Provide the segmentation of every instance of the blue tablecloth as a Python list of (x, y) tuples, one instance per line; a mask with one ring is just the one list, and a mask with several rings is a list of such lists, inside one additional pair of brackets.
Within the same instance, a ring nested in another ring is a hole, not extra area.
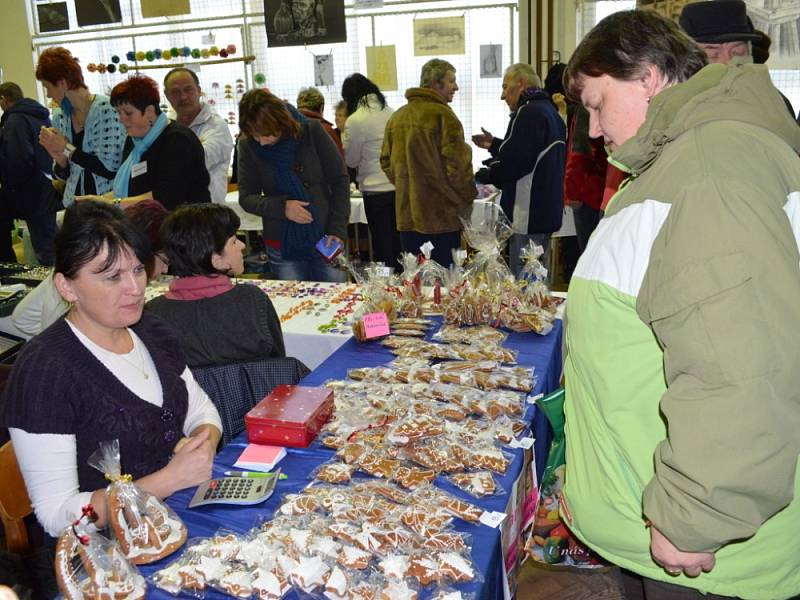
[[(186, 508), (194, 492), (193, 488), (176, 493), (168, 499), (168, 504), (178, 513), (189, 529), (189, 537), (209, 537), (222, 527), (241, 534), (253, 527), (257, 521), (271, 518), (274, 510), (278, 507), (284, 494), (298, 492), (309, 483), (308, 474), (315, 466), (330, 459), (333, 452), (316, 442), (306, 449), (287, 448), (287, 455), (280, 463), (281, 471), (289, 477), (280, 482), (274, 495), (263, 504), (252, 507), (239, 507), (227, 505), (207, 506), (190, 509)], [(562, 365), (562, 322), (557, 320), (553, 331), (547, 336), (511, 333), (505, 345), (518, 351), (518, 364), (534, 367), (538, 380), (532, 396), (553, 391), (558, 386)], [(472, 558), (484, 580), (458, 586), (461, 590), (475, 592), (476, 598), (489, 600), (503, 597), (502, 562), (500, 530), (456, 520), (457, 529), (472, 535)], [(302, 381), (303, 385), (319, 385), (330, 379), (344, 379), (349, 367), (382, 365), (394, 358), (387, 349), (377, 343), (360, 344), (351, 339)], [(532, 424), (537, 473), (540, 479), (551, 437), (545, 416), (531, 404), (525, 416)], [(225, 470), (229, 470), (248, 443), (244, 432), (224, 448), (216, 458), (213, 471), (214, 477), (222, 477)], [(508, 492), (522, 470), (522, 450), (511, 450), (517, 455), (508, 471), (498, 482)], [(502, 494), (477, 502), (485, 510), (505, 512), (509, 495)], [(437, 478), (437, 486), (471, 501), (476, 501), (441, 478)], [(145, 576), (167, 565), (174, 556), (140, 568)], [(167, 600), (173, 597), (151, 585), (148, 598)], [(205, 596), (210, 600), (228, 598), (223, 594), (211, 591)], [(287, 598), (299, 598), (294, 591)]]

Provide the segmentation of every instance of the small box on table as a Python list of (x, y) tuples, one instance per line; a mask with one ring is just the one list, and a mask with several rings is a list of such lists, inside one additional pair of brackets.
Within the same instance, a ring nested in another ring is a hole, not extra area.
[(279, 385), (245, 415), (245, 421), (249, 443), (296, 447), (307, 447), (314, 439), (321, 428), (330, 418), (333, 412), (333, 391), (323, 387), (309, 387), (294, 385)]

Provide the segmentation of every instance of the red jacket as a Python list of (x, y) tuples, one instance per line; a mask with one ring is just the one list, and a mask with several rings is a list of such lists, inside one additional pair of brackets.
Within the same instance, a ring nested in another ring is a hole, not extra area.
[(576, 111), (569, 128), (567, 143), (567, 154), (564, 183), (564, 201), (579, 201), (596, 210), (603, 208), (610, 198), (614, 194), (625, 175), (612, 165), (608, 164), (603, 138), (590, 138), (588, 134), (589, 122), (586, 110), (580, 107)]

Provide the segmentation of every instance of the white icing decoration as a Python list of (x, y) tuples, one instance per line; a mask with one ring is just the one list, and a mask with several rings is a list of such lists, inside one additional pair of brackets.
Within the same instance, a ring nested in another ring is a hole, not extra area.
[(380, 567), (386, 576), (397, 579), (402, 579), (407, 573), (409, 565), (409, 561), (407, 556), (396, 554), (391, 554), (380, 562)]

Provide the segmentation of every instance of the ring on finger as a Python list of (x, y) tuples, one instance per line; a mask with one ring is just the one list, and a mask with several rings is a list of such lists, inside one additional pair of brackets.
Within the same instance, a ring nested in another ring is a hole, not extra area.
[(682, 573), (682, 569), (678, 568), (665, 568), (665, 571), (669, 574), (673, 576), (676, 576), (681, 574)]

